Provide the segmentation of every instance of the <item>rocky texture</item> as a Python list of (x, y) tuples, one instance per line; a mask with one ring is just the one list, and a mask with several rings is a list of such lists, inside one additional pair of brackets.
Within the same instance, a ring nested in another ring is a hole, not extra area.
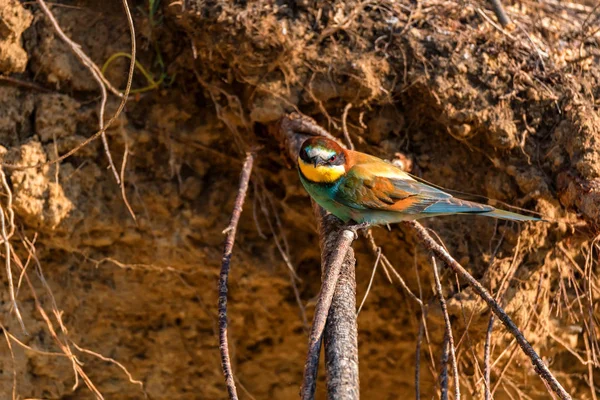
[(16, 0), (2, 0), (0, 3), (0, 73), (7, 74), (24, 72), (27, 64), (28, 58), (27, 54), (22, 46), (21, 35), (30, 25), (33, 19), (31, 13), (27, 10)]
[[(36, 253), (71, 341), (122, 362), (153, 399), (225, 398), (216, 331), (217, 283), (223, 236), (231, 212), (244, 146), (259, 149), (252, 189), (241, 220), (232, 263), (229, 309), (233, 367), (243, 397), (286, 399), (297, 398), (307, 342), (287, 267), (279, 252), (276, 239), (297, 271), (300, 300), (311, 317), (320, 280), (318, 243), (309, 200), (270, 130), (284, 113), (299, 110), (318, 119), (322, 126), (341, 137), (342, 114), (349, 102), (348, 129), (358, 149), (392, 160), (398, 152), (415, 174), (447, 188), (475, 193), (542, 213), (551, 223), (518, 225), (481, 218), (451, 217), (426, 222), (441, 235), (452, 254), (494, 293), (514, 264), (515, 274), (502, 303), (575, 399), (590, 399), (586, 339), (597, 336), (589, 326), (589, 311), (597, 316), (597, 306), (585, 295), (597, 286), (597, 250), (590, 241), (598, 232), (597, 198), (600, 78), (597, 25), (598, 13), (588, 4), (547, 1), (507, 4), (508, 13), (523, 29), (501, 32), (481, 16), (495, 17), (479, 5), (436, 1), (363, 2), (343, 1), (162, 3), (154, 12), (136, 9), (140, 63), (162, 80), (160, 89), (136, 96), (107, 135), (118, 167), (128, 146), (125, 190), (138, 220), (130, 217), (98, 141), (55, 166), (7, 171), (13, 195), (17, 232), (13, 238), (16, 254), (25, 262), (29, 258), (22, 237), (35, 241)], [(50, 94), (22, 85), (0, 86), (0, 141), (4, 162), (27, 165), (50, 160), (72, 148), (97, 130), (97, 85), (34, 7), (28, 4), (37, 20), (22, 36), (30, 61), (20, 80), (43, 86)], [(361, 394), (363, 398), (402, 398), (414, 395), (414, 359), (420, 309), (398, 286), (379, 273), (358, 321)], [(376, 238), (415, 294), (421, 291), (430, 308), (427, 323), (430, 340), (423, 343), (421, 389), (423, 398), (435, 395), (444, 319), (432, 298), (430, 262), (411, 235), (395, 226), (392, 231), (375, 229)], [(17, 372), (17, 393), (23, 397), (93, 398), (83, 384), (73, 391), (73, 367), (67, 358), (28, 351), (13, 342), (15, 365), (6, 346), (2, 347), (0, 393), (10, 395), (13, 369)], [(488, 311), (471, 290), (448, 273), (442, 276), (455, 333), (464, 397), (480, 398), (484, 387), (479, 380)], [(115, 53), (129, 50), (127, 29), (120, 6), (80, 0), (72, 7), (51, 7), (61, 25), (99, 66)], [(6, 329), (37, 350), (59, 352), (25, 285), (17, 296), (29, 335), (24, 335), (10, 310), (7, 290), (2, 295)], [(71, 346), (98, 389), (109, 399), (144, 398), (139, 386), (131, 383), (119, 368)], [(546, 390), (517, 351), (494, 398), (504, 399), (522, 392), (535, 399), (547, 398)], [(374, 259), (365, 245), (356, 242), (358, 297), (365, 293)], [(53, 301), (31, 265), (28, 274), (54, 324)], [(127, 60), (119, 58), (105, 73), (114, 85), (123, 88)], [(497, 323), (493, 337), (493, 360), (509, 346), (511, 340)], [(0, 2), (3, 15), (19, 15), (23, 28), (29, 24), (20, 2)], [(492, 371), (492, 383), (496, 382), (508, 358), (507, 353)], [(140, 74), (136, 74), (134, 88), (148, 85)], [(110, 99), (107, 115), (116, 108), (116, 99)], [(21, 30), (11, 30), (18, 44)]]

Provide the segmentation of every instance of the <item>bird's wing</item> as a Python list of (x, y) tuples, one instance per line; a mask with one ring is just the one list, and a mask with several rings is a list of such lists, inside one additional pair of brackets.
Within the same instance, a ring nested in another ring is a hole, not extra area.
[(438, 189), (415, 180), (393, 165), (382, 162), (359, 164), (350, 169), (336, 191), (335, 200), (352, 208), (359, 209), (384, 210), (411, 213), (416, 213), (420, 212), (429, 206), (441, 200), (452, 198), (452, 196)]
[(400, 212), (410, 214), (428, 213), (435, 214), (472, 213), (489, 212), (493, 207), (461, 200), (439, 189), (414, 179), (395, 166), (380, 161), (380, 162), (357, 164), (348, 171), (345, 178), (340, 184), (335, 194), (335, 200), (350, 207), (360, 210), (376, 210)]

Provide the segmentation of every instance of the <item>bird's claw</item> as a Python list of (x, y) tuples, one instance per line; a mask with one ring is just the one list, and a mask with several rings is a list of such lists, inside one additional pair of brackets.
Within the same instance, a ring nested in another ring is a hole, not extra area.
[(367, 229), (369, 228), (371, 224), (367, 222), (362, 223), (350, 225), (347, 226), (346, 229), (352, 232), (354, 236), (354, 240), (358, 240), (358, 231), (362, 229)]

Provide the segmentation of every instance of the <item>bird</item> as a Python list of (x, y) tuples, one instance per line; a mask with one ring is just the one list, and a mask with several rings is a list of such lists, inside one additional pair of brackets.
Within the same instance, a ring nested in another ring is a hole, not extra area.
[(316, 136), (307, 139), (302, 143), (298, 156), (297, 162), (300, 179), (307, 192), (320, 206), (346, 223), (354, 222), (365, 225), (385, 225), (429, 217), (460, 214), (478, 215), (513, 221), (539, 221), (543, 219), (502, 210), (489, 205), (459, 199), (445, 191), (407, 173), (387, 161), (365, 153), (345, 149), (335, 141), (324, 137)]

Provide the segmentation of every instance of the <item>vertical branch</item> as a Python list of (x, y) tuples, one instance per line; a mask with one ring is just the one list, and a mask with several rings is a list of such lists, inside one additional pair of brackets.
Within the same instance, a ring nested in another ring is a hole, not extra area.
[[(349, 246), (343, 261), (327, 319), (324, 338), (327, 379), (327, 393), (328, 399), (341, 399), (350, 400), (359, 399), (358, 343), (358, 337), (356, 302), (355, 260), (353, 249)], [(330, 214), (322, 218), (321, 230), (323, 260), (327, 260), (330, 254), (338, 250), (335, 247), (339, 229), (339, 220)], [(347, 230), (343, 230), (342, 235), (346, 235)]]
[[(447, 368), (448, 352), (451, 360), (455, 389), (455, 400), (460, 400), (460, 389), (459, 382), (458, 367), (455, 352), (454, 338), (453, 337), (451, 324), (447, 308), (446, 302), (443, 296), (442, 287), (436, 263), (434, 258), (432, 255), (432, 261), (436, 292), (439, 300), (443, 315), (445, 324), (444, 353), (447, 354), (443, 358), (444, 361), (442, 366), (447, 375)], [(446, 399), (447, 397), (447, 376), (445, 377), (446, 384)]]
[(493, 312), (489, 320), (487, 329), (485, 342), (484, 347), (484, 372), (485, 394), (484, 400), (492, 400), (491, 385), (491, 367), (490, 363), (491, 353), (491, 340), (494, 322), (495, 320)]
[(420, 374), (421, 356), (421, 352), (422, 342), (424, 331), (424, 316), (421, 316), (419, 325), (415, 355), (415, 400), (421, 400), (420, 391)]
[[(491, 342), (495, 317), (493, 312), (490, 317), (487, 329), (485, 342), (484, 345), (484, 372), (485, 394), (484, 396), (485, 400), (491, 400), (492, 396), (491, 387)], [(506, 274), (503, 278), (500, 284), (496, 297), (497, 302), (501, 305), (503, 297), (508, 287), (516, 272), (518, 263), (517, 262), (520, 246), (520, 236), (519, 236), (516, 247), (514, 256), (510, 266)], [(499, 243), (500, 246), (501, 241)]]
[(546, 365), (512, 320), (482, 285), (470, 274), (440, 245), (433, 239), (422, 225), (415, 221), (406, 221), (405, 224), (409, 226), (415, 231), (418, 238), (427, 249), (431, 251), (456, 273), (461, 277), (466, 280), (473, 289), (488, 305), (493, 312), (503, 323), (507, 329), (515, 338), (517, 342), (523, 351), (530, 359), (536, 372), (548, 387), (562, 400), (569, 400), (572, 398), (552, 374)]
[(227, 307), (228, 277), (230, 269), (230, 263), (238, 224), (246, 196), (252, 169), (254, 158), (254, 154), (248, 152), (242, 169), (237, 197), (236, 197), (229, 225), (224, 231), (226, 236), (219, 282), (219, 297), (218, 301), (219, 323), (219, 337), (222, 367), (225, 378), (230, 399), (237, 400), (238, 398), (231, 365), (228, 345), (227, 330)]
[(444, 339), (442, 347), (442, 354), (440, 363), (441, 367), (439, 378), (440, 390), (440, 400), (448, 400), (448, 370), (449, 348), (449, 337), (446, 330), (444, 334)]
[[(354, 234), (351, 230), (345, 229), (340, 232), (331, 227), (333, 217), (323, 221), (321, 231), (334, 233), (327, 236), (322, 236), (323, 249), (322, 268), (324, 276), (316, 307), (312, 326), (309, 338), (308, 352), (305, 366), (301, 396), (302, 400), (310, 400), (314, 398), (321, 343), (327, 319), (336, 289), (338, 279), (343, 265), (350, 263), (353, 269), (355, 260), (353, 254), (348, 254), (351, 244), (354, 239)], [(353, 307), (352, 312), (355, 320), (355, 311)]]
[[(324, 210), (315, 205), (315, 214), (318, 222), (322, 252), (322, 284), (310, 334), (301, 392), (301, 399), (306, 400), (314, 398), (321, 343), (324, 331), (327, 329), (325, 345), (327, 358), (328, 394), (329, 398), (359, 399), (358, 367), (357, 330), (355, 300), (355, 279), (354, 275), (355, 261), (351, 245), (357, 236), (355, 230), (350, 227), (342, 227), (338, 219), (333, 216), (324, 216)], [(304, 140), (311, 136), (323, 136), (337, 140), (311, 119), (297, 114), (293, 114), (281, 120), (278, 130), (274, 132), (291, 160), (296, 161), (301, 146)]]

